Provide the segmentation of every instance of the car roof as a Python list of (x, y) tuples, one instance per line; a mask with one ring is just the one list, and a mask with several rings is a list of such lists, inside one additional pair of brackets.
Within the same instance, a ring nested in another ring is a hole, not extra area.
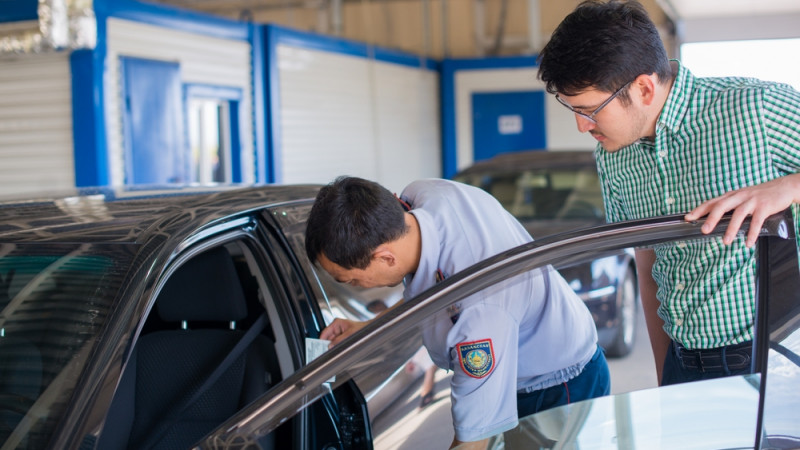
[(191, 231), (218, 219), (252, 210), (291, 202), (314, 199), (319, 186), (311, 185), (263, 185), (259, 186), (233, 186), (166, 188), (86, 188), (60, 194), (52, 194), (0, 201), (0, 242), (46, 242), (143, 243), (156, 233), (169, 235), (180, 234), (180, 230)]
[(530, 169), (580, 167), (595, 168), (595, 160), (593, 151), (587, 150), (551, 151), (543, 150), (524, 151), (503, 153), (486, 160), (479, 161), (459, 172), (455, 177), (477, 173), (505, 171), (512, 172)]

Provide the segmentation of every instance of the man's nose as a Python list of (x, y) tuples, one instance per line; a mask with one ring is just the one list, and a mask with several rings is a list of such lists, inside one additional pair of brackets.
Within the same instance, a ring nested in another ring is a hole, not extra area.
[(576, 121), (579, 132), (584, 133), (590, 131), (596, 127), (596, 123), (586, 118), (581, 116), (582, 115), (575, 114)]

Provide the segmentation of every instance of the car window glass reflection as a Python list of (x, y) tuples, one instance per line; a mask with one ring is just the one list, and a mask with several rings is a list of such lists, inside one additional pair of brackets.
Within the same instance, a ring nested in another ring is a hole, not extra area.
[(40, 245), (4, 244), (0, 247), (0, 443), (4, 443), (4, 448), (44, 448), (66, 405), (107, 317), (122, 274), (119, 264), (126, 262), (124, 252), (114, 246), (98, 246), (86, 244), (56, 244)]
[[(256, 266), (250, 248), (243, 242), (234, 241), (193, 253), (172, 272), (163, 284), (133, 350), (109, 412), (106, 426), (100, 439), (99, 448), (161, 448), (168, 443), (187, 447), (267, 391), (294, 370), (295, 365), (272, 291)], [(291, 430), (285, 426), (259, 439), (259, 445), (269, 447), (280, 437), (288, 437)]]

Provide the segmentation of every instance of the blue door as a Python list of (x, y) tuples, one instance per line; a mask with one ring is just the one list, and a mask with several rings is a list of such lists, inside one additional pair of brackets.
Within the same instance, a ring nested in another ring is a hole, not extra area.
[(544, 91), (531, 91), (490, 93), (472, 93), (473, 146), (473, 157), (475, 161), (487, 159), (497, 154), (514, 151), (546, 149), (546, 137), (544, 101)]
[(188, 178), (186, 151), (183, 126), (182, 90), (179, 64), (175, 63), (126, 57), (122, 57), (122, 67), (125, 107), (123, 119), (126, 184), (157, 184), (185, 182)]

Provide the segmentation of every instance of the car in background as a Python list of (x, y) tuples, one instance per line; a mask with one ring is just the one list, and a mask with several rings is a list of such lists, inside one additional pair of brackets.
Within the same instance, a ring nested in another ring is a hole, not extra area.
[[(501, 154), (487, 160), (477, 162), (453, 176), (454, 180), (479, 187), (490, 193), (513, 215), (522, 223), (536, 240), (550, 235), (605, 224), (605, 217), (602, 194), (592, 151), (525, 151)], [(555, 266), (589, 308), (597, 328), (599, 343), (610, 357), (621, 357), (629, 354), (634, 345), (639, 294), (632, 249), (622, 249), (611, 254), (606, 254), (567, 265), (561, 264)]]

